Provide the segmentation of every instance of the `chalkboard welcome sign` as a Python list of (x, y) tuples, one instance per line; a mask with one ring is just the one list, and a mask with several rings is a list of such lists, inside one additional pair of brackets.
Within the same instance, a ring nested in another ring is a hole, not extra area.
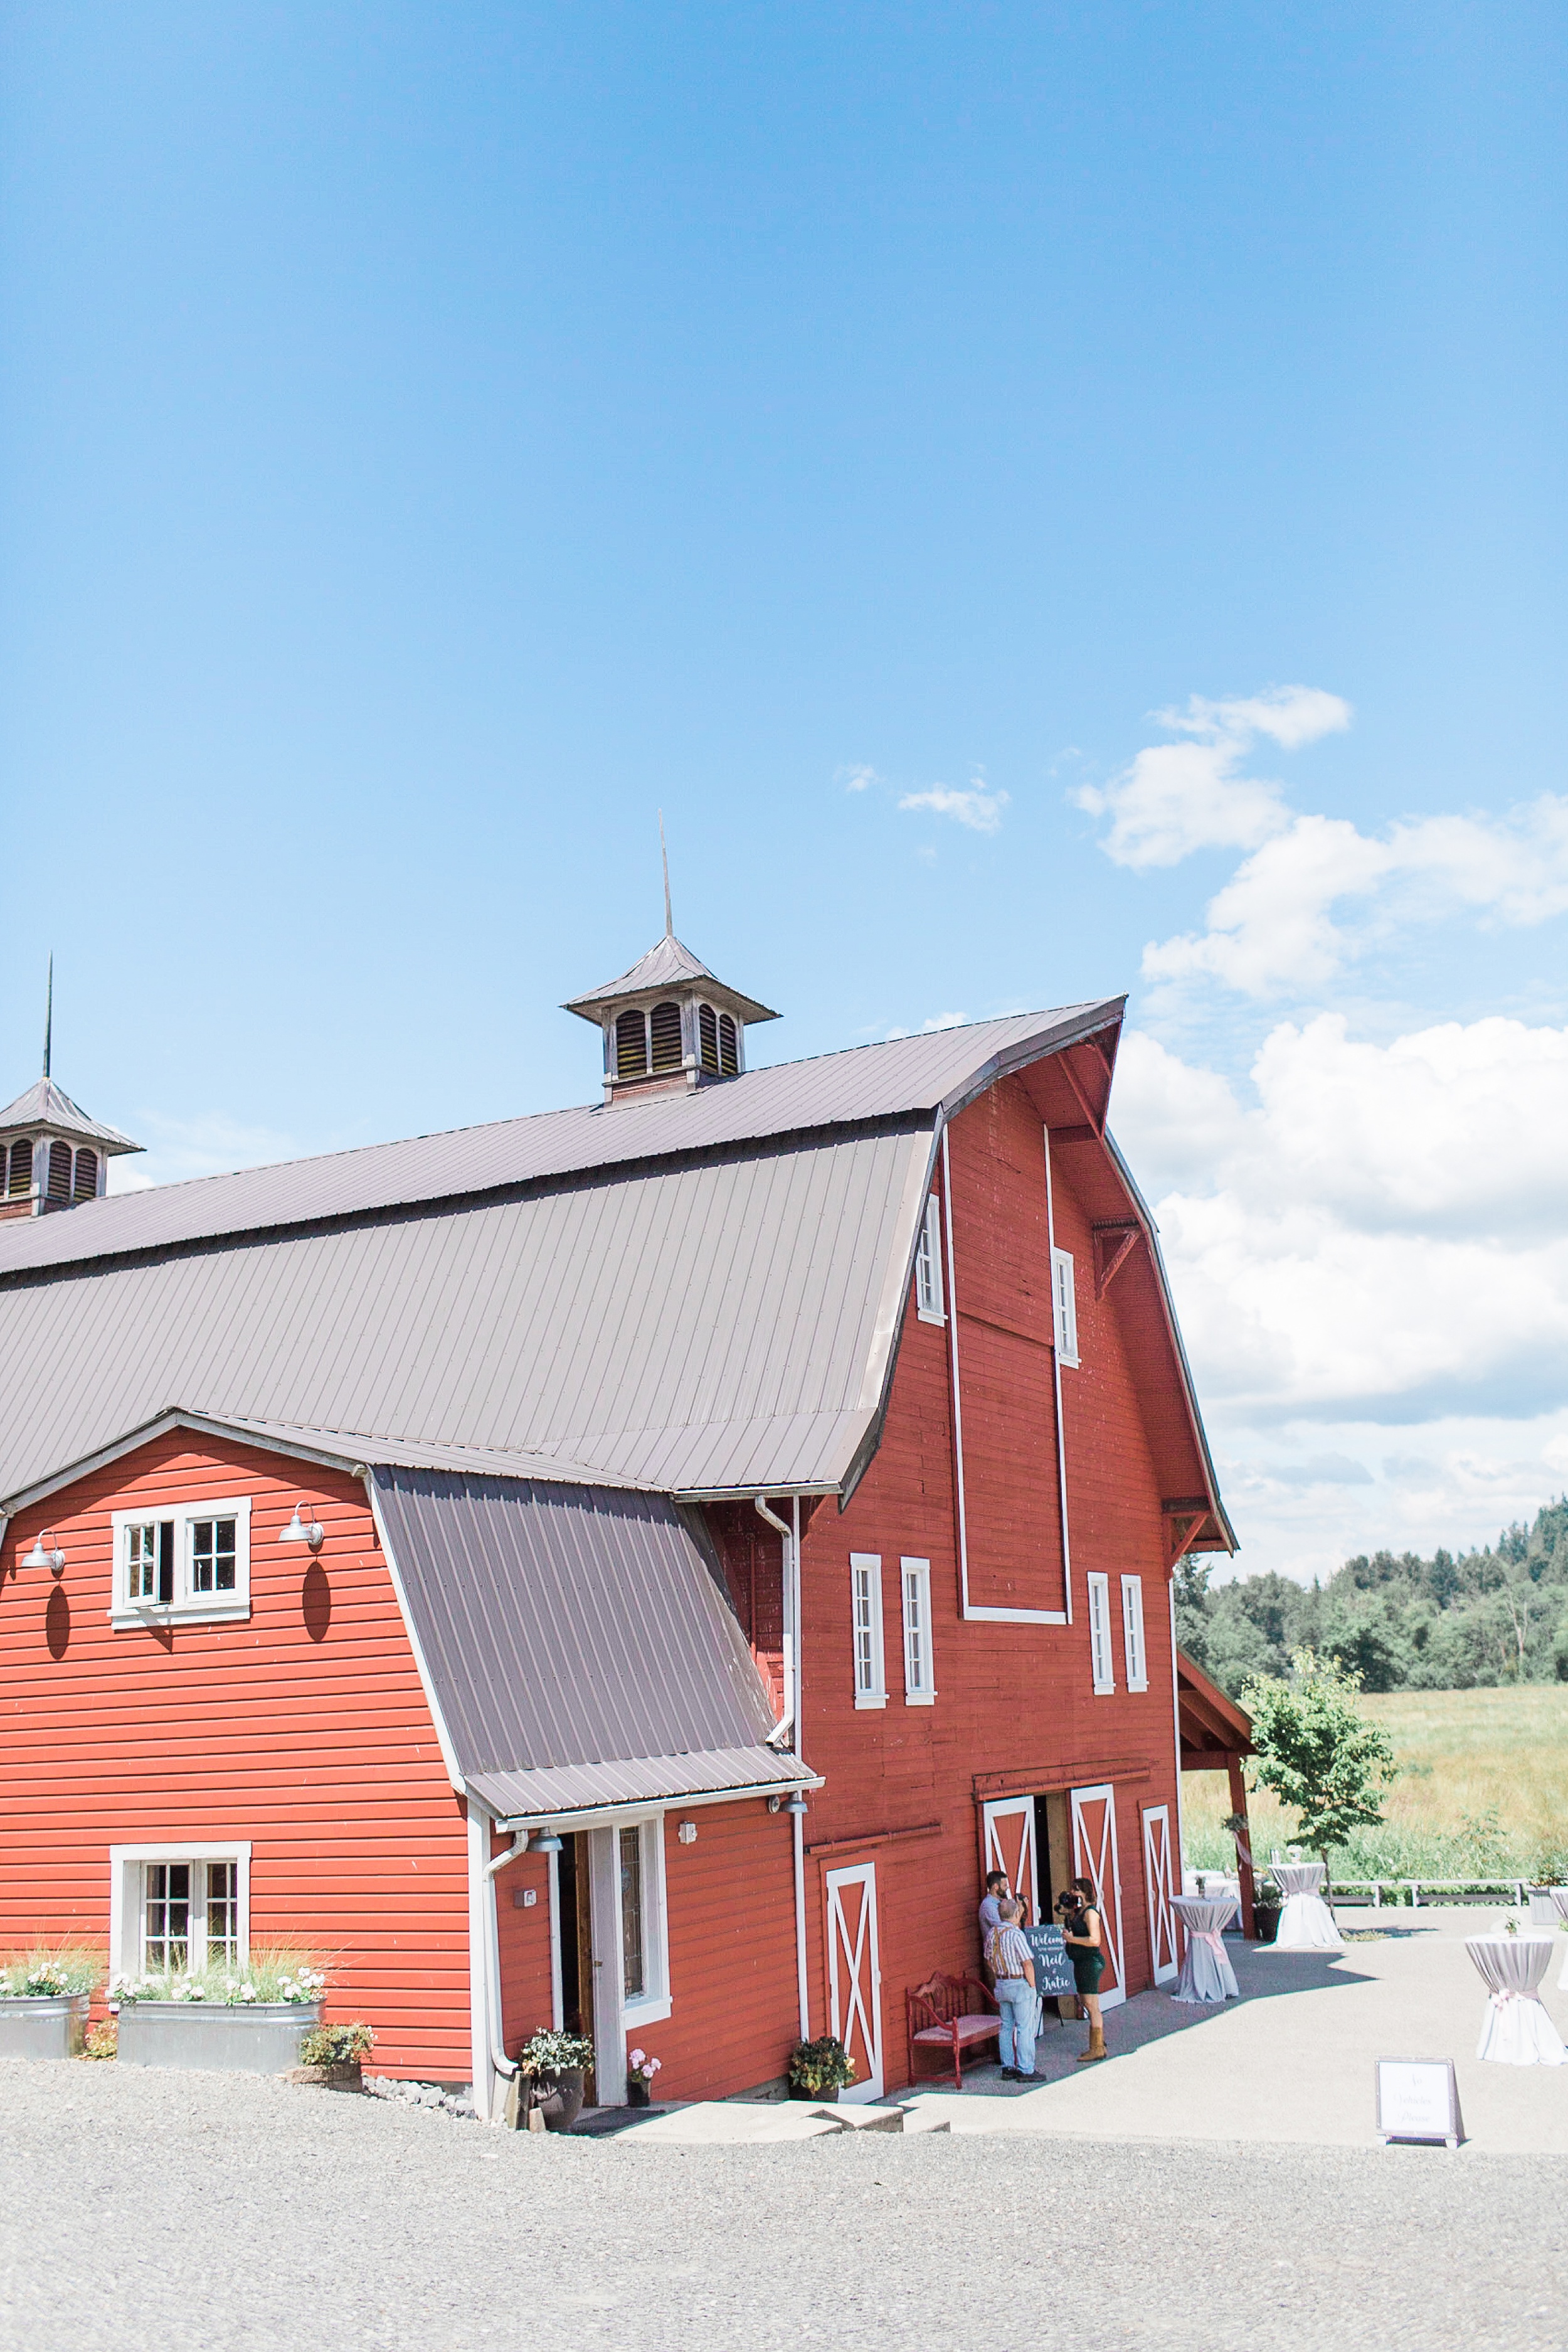
[(1071, 1961), (1066, 1947), (1062, 1928), (1051, 1923), (1024, 1927), (1022, 1931), (1030, 1949), (1035, 1967), (1036, 1992), (1042, 1998), (1071, 1996), (1077, 1990)]

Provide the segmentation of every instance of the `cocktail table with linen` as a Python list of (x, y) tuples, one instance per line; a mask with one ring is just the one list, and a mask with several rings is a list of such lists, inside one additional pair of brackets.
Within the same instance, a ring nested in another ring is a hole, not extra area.
[[(1561, 1921), (1568, 1925), (1568, 1887), (1555, 1887), (1551, 1890), (1552, 1902)], [(1558, 1979), (1558, 1987), (1562, 1990), (1568, 1990), (1568, 1946), (1565, 1946), (1563, 1969)]]
[(1324, 1865), (1319, 1862), (1273, 1862), (1270, 1872), (1285, 1897), (1273, 1946), (1275, 1950), (1343, 1950), (1344, 1946), (1332, 1913), (1321, 1892), (1325, 1877)]
[(1238, 1905), (1232, 1896), (1207, 1897), (1185, 1895), (1172, 1897), (1172, 1906), (1186, 1930), (1186, 1949), (1173, 1999), (1186, 2002), (1218, 2002), (1239, 1997), (1239, 1987), (1228, 1955), (1224, 1950), (1220, 1933), (1237, 1914)]
[(1549, 1936), (1503, 1933), (1466, 1938), (1466, 1949), (1490, 1991), (1477, 2052), (1478, 2058), (1518, 2065), (1540, 2063), (1558, 2066), (1568, 2062), (1568, 2051), (1539, 1997), (1539, 1988), (1545, 1976), (1552, 1950), (1552, 1938)]

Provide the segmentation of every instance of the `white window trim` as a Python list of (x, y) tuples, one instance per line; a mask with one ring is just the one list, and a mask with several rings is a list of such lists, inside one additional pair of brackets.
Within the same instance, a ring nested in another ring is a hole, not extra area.
[(1051, 1249), (1054, 1328), (1058, 1360), (1063, 1367), (1077, 1368), (1081, 1364), (1076, 1312), (1074, 1261), (1071, 1253), (1053, 1245)]
[(643, 1955), (646, 1989), (642, 1995), (629, 1996), (622, 1986), (622, 2022), (628, 2031), (667, 2020), (671, 2011), (664, 1850), (664, 1816), (662, 1812), (615, 1823), (612, 1846), (613, 1881), (615, 1893), (617, 1966), (621, 1966), (622, 1939), (621, 1929), (619, 1832), (622, 1828), (637, 1827), (640, 1838), (643, 1908)]
[(916, 1318), (941, 1327), (946, 1322), (942, 1248), (942, 1200), (935, 1192), (926, 1197), (916, 1258)]
[[(931, 1585), (929, 1559), (904, 1557), (900, 1561), (904, 1661), (904, 1697), (906, 1706), (933, 1706), (936, 1696), (934, 1678), (934, 1654), (931, 1618)], [(912, 1579), (916, 1586), (924, 1642), (925, 1677), (924, 1684), (912, 1681), (909, 1609), (909, 1589)]]
[(1109, 1610), (1109, 1578), (1107, 1574), (1092, 1572), (1086, 1578), (1092, 1682), (1095, 1695), (1111, 1695), (1115, 1689), (1113, 1640)]
[[(883, 1633), (881, 1556), (852, 1552), (850, 1557), (852, 1578), (852, 1670), (854, 1690), (854, 1705), (857, 1709), (884, 1708), (887, 1700)], [(869, 1626), (872, 1672), (874, 1678), (871, 1687), (862, 1687), (860, 1671), (862, 1623), (859, 1610), (859, 1571), (870, 1570), (868, 1580), (870, 1606)]]
[(1121, 1579), (1124, 1660), (1128, 1692), (1144, 1692), (1148, 1688), (1146, 1640), (1141, 1575), (1124, 1574)]
[[(250, 1537), (251, 1496), (155, 1504), (112, 1512), (113, 1580), (110, 1621), (117, 1628), (190, 1622), (216, 1622), (247, 1619), (250, 1614)], [(175, 1525), (174, 1597), (171, 1602), (131, 1600), (127, 1588), (125, 1529), (131, 1526), (172, 1519)], [(235, 1586), (233, 1593), (196, 1593), (190, 1589), (193, 1523), (198, 1520), (231, 1517), (235, 1520)]]
[(229, 1862), (236, 1864), (238, 1963), (245, 1965), (249, 1958), (251, 1843), (244, 1840), (231, 1839), (215, 1842), (198, 1840), (157, 1844), (110, 1846), (110, 1956), (111, 1975), (135, 1976), (141, 1972), (143, 1865), (150, 1864), (205, 1864)]

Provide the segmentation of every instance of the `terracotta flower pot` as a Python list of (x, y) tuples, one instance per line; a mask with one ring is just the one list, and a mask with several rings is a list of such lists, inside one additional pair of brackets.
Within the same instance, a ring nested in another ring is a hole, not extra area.
[(289, 2071), (288, 2079), (292, 2083), (349, 2092), (361, 2092), (363, 2087), (361, 2061), (354, 2060), (300, 2065)]
[(534, 2078), (533, 2104), (541, 2113), (547, 2131), (565, 2131), (576, 2121), (582, 2108), (584, 2094), (584, 2072), (577, 2070), (564, 2070), (553, 2076), (541, 2075)]

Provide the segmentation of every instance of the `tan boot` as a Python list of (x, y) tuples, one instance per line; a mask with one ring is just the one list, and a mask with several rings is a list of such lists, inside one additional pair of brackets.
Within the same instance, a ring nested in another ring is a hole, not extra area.
[(1104, 2060), (1108, 2056), (1102, 2027), (1092, 2025), (1089, 2046), (1079, 2057), (1076, 2063), (1082, 2064)]

